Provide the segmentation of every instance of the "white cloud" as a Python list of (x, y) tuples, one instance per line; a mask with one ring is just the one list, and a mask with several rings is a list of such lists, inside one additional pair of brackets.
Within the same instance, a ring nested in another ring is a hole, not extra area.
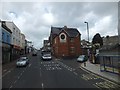
[(49, 13), (45, 13), (44, 15), (43, 13), (43, 18), (45, 22), (47, 25), (51, 25), (54, 24), (55, 19), (54, 18), (53, 14)]
[(22, 2), (6, 2), (2, 3), (2, 15), (1, 19), (4, 20), (12, 20), (18, 27), (26, 36), (26, 38), (34, 42), (34, 46), (38, 48), (42, 47), (43, 41), (44, 39), (48, 39), (50, 33), (51, 25), (54, 26), (58, 26), (62, 27), (65, 25), (67, 25), (67, 27), (71, 27), (78, 28), (81, 34), (82, 39), (86, 39), (87, 41), (87, 35), (86, 24), (83, 22), (86, 21), (90, 24), (89, 25), (90, 39), (94, 38), (93, 37), (96, 33), (100, 33), (102, 36), (109, 35), (115, 35), (118, 33), (117, 30), (117, 22), (118, 18), (117, 13), (118, 10), (117, 3), (112, 2), (112, 3), (97, 3), (90, 2), (92, 3), (86, 2), (76, 2), (68, 3), (70, 2), (62, 3), (56, 3), (50, 2), (52, 3), (46, 2)]

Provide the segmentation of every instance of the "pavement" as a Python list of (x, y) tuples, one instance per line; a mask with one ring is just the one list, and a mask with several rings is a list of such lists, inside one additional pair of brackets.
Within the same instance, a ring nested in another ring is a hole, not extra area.
[(85, 66), (83, 62), (81, 65), (81, 67), (86, 70), (93, 73), (105, 78), (112, 81), (117, 83), (120, 84), (120, 75), (108, 72), (102, 71), (100, 71), (100, 64), (93, 64), (89, 61), (87, 61)]

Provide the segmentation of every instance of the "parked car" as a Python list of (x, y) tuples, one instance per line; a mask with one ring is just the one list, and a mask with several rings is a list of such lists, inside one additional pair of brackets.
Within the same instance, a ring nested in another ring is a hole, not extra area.
[(51, 54), (43, 54), (42, 57), (43, 60), (51, 60), (52, 58)]
[(17, 60), (16, 65), (18, 67), (27, 66), (29, 64), (29, 60), (26, 56), (22, 56), (24, 57), (21, 57)]
[(77, 61), (82, 63), (83, 62), (87, 61), (88, 57), (85, 55), (80, 55), (77, 59)]

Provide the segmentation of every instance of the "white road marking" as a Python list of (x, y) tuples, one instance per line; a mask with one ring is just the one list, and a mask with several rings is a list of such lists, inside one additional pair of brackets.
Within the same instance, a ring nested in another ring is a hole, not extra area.
[(17, 81), (14, 82), (14, 83), (15, 84)]
[(14, 69), (12, 69), (8, 71), (3, 75), (1, 76), (3, 77), (12, 71)]
[(31, 65), (32, 64), (29, 64), (29, 68)]
[(79, 75), (75, 72), (72, 72), (76, 75)]
[(11, 84), (10, 88), (14, 87), (12, 86)]
[(6, 69), (2, 71), (4, 72), (8, 70), (6, 70)]
[(20, 78), (18, 75), (18, 80)]
[(22, 73), (19, 75), (22, 76)]
[(44, 84), (43, 83), (41, 84), (42, 88), (44, 88)]

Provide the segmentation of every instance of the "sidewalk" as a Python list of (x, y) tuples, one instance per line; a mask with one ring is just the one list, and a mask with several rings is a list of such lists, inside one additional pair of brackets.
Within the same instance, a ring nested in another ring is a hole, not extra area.
[(101, 72), (100, 69), (100, 65), (98, 64), (93, 64), (88, 61), (87, 60), (86, 65), (85, 67), (83, 62), (83, 64), (81, 64), (81, 67), (93, 73), (103, 77), (112, 81), (120, 84), (120, 76), (119, 75), (108, 72)]

